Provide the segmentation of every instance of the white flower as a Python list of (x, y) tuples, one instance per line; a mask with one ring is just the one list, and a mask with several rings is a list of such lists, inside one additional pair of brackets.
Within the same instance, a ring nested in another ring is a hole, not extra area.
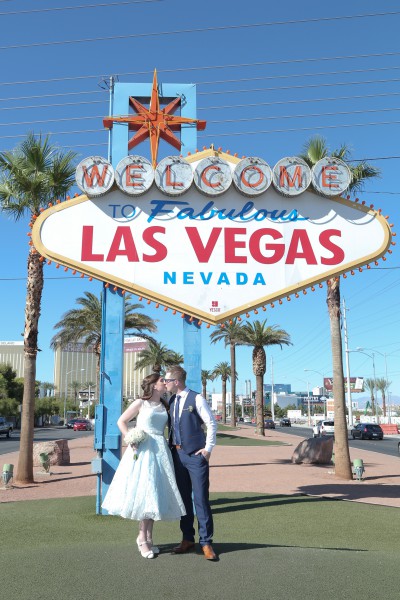
[(185, 411), (187, 411), (191, 413), (194, 411), (194, 407), (192, 405), (188, 405), (190, 406), (186, 409), (182, 409)]
[(135, 461), (137, 458), (137, 446), (147, 438), (147, 433), (141, 429), (135, 428), (129, 431), (124, 437), (124, 442), (132, 446), (134, 451), (133, 457)]

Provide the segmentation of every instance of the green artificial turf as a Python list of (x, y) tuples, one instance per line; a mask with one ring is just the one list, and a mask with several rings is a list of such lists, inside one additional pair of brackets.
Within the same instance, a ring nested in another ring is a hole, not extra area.
[(225, 425), (218, 423), (217, 426), (217, 431), (220, 432), (229, 431), (233, 431), (237, 429), (236, 427), (231, 427), (227, 425)]
[(219, 562), (209, 563), (199, 553), (177, 556), (170, 554), (171, 546), (180, 540), (179, 524), (175, 523), (155, 523), (154, 539), (161, 546), (162, 554), (154, 560), (145, 560), (139, 555), (134, 541), (137, 534), (137, 523), (114, 517), (95, 516), (95, 498), (91, 497), (8, 503), (0, 505), (2, 595), (9, 600), (82, 600), (131, 599), (148, 600), (203, 600), (207, 598), (222, 600), (305, 600), (347, 600), (351, 598), (397, 600), (399, 593), (398, 568), (400, 556), (400, 542), (396, 530), (400, 510), (380, 506), (300, 496), (274, 496), (255, 494), (224, 493), (211, 495), (215, 526), (214, 546), (220, 556)]

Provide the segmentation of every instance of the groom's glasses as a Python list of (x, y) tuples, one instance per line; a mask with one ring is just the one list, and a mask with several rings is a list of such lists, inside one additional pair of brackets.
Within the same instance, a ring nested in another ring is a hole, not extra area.
[(176, 379), (168, 379), (164, 378), (163, 381), (164, 383), (168, 383), (176, 381)]

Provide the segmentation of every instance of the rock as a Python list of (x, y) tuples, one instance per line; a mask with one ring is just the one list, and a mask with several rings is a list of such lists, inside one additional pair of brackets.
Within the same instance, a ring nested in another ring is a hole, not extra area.
[(40, 453), (47, 453), (50, 460), (50, 465), (66, 465), (70, 464), (70, 453), (68, 445), (68, 440), (63, 440), (59, 440), (37, 443), (33, 445), (33, 466), (41, 466), (40, 457)]
[(296, 448), (292, 456), (292, 463), (298, 464), (302, 463), (307, 464), (331, 464), (332, 462), (333, 445), (334, 439), (332, 435), (327, 437), (311, 438), (303, 440)]

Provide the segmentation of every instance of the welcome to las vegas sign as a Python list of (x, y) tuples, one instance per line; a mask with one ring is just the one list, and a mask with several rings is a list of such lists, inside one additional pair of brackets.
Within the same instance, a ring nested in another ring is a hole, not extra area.
[(273, 169), (261, 158), (242, 159), (211, 148), (185, 158), (171, 156), (160, 162), (156, 169), (142, 156), (128, 156), (114, 169), (101, 157), (91, 157), (82, 161), (77, 170), (77, 183), (85, 193), (69, 201), (58, 204), (44, 211), (35, 222), (32, 235), (34, 245), (40, 254), (50, 260), (206, 322), (216, 324), (371, 262), (384, 255), (391, 243), (390, 226), (380, 212), (340, 196), (349, 183), (347, 167), (339, 161), (328, 158), (312, 171), (298, 157), (282, 159)]

